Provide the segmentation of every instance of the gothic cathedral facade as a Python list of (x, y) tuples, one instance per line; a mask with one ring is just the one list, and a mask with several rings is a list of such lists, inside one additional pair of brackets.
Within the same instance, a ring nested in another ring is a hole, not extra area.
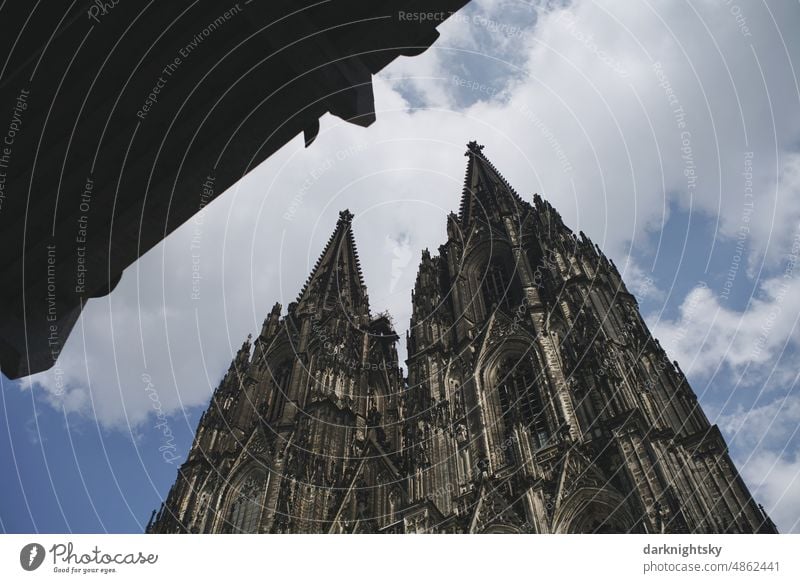
[(520, 198), (483, 154), (483, 147), (471, 142), (460, 212), (447, 217), (447, 241), (435, 256), (424, 250), (412, 296), (413, 313), (407, 338), (407, 376), (399, 366), (396, 344), (399, 340), (389, 314), (372, 315), (351, 228), (353, 216), (345, 210), (298, 298), (284, 316), (276, 303), (255, 340), (243, 343), (200, 420), (190, 453), (164, 503), (147, 526), (148, 533), (348, 533), (771, 533), (777, 530), (762, 508), (756, 504), (733, 464), (720, 431), (708, 421), (678, 364), (670, 361), (645, 324), (615, 265), (583, 233), (573, 234), (550, 204), (535, 194), (532, 204)]

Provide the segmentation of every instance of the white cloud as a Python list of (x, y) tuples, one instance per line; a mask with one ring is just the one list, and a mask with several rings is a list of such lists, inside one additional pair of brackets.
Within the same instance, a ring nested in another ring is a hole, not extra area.
[[(767, 279), (761, 283), (759, 293), (751, 298), (746, 310), (737, 311), (724, 305), (719, 296), (706, 285), (696, 286), (682, 302), (677, 320), (658, 320), (653, 316), (649, 317), (651, 330), (672, 358), (678, 360), (689, 375), (704, 376), (726, 367), (738, 376), (745, 374), (749, 367), (755, 367), (763, 373), (760, 377), (763, 382), (769, 379), (771, 367), (777, 363), (787, 349), (796, 349), (800, 338), (800, 278), (788, 272), (789, 278), (784, 276)], [(765, 384), (762, 389), (766, 390), (770, 387)]]
[(755, 252), (751, 253), (749, 264), (749, 272), (754, 275), (763, 267), (759, 259), (764, 256), (767, 262), (773, 265), (789, 255), (797, 256), (800, 238), (800, 152), (790, 152), (781, 154), (778, 164), (778, 176), (761, 194), (761, 198), (754, 201), (754, 206), (763, 204), (766, 212), (753, 212), (754, 219), (749, 226)]
[(717, 423), (722, 431), (729, 437), (729, 443), (742, 451), (757, 451), (765, 448), (781, 451), (787, 448), (798, 436), (798, 428), (800, 424), (800, 395), (794, 394), (789, 394), (782, 397), (777, 398), (767, 404), (746, 409), (742, 405), (738, 405), (732, 413), (724, 413), (718, 418)]
[(665, 293), (658, 286), (653, 276), (649, 274), (629, 256), (623, 266), (619, 267), (620, 273), (629, 292), (635, 296), (640, 301), (644, 300), (661, 301), (665, 299)]
[(749, 459), (734, 459), (744, 480), (751, 485), (751, 492), (756, 500), (762, 500), (766, 510), (781, 532), (800, 532), (800, 519), (797, 512), (800, 507), (800, 459), (797, 448), (783, 455), (768, 451), (759, 452)]
[(797, 374), (795, 369), (793, 379), (784, 386), (790, 387), (786, 393), (763, 404), (744, 407), (741, 403), (734, 407), (724, 405), (716, 421), (728, 441), (736, 467), (750, 488), (755, 499), (764, 505), (769, 515), (778, 526), (781, 532), (800, 532), (800, 519), (797, 512), (800, 507), (800, 459), (797, 454), (800, 441), (800, 396), (796, 392)]

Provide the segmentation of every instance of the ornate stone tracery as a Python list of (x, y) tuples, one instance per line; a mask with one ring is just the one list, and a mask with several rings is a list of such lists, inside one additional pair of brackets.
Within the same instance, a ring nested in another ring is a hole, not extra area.
[(236, 487), (232, 488), (229, 510), (229, 522), (232, 533), (255, 533), (259, 531), (260, 518), (263, 505), (262, 504), (263, 495), (266, 485), (266, 475), (263, 470), (255, 469), (248, 472)]

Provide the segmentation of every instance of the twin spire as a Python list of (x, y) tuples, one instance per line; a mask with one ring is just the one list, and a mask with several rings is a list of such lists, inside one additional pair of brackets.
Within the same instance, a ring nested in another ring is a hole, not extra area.
[(298, 297), (298, 306), (314, 302), (319, 310), (333, 309), (338, 306), (343, 307), (349, 313), (369, 312), (368, 300), (352, 229), (352, 220), (354, 216), (348, 209), (341, 211), (335, 228)]
[[(340, 306), (353, 315), (365, 311), (366, 316), (369, 312), (367, 291), (364, 282), (352, 229), (353, 214), (346, 209), (341, 211), (335, 228), (298, 297), (298, 306), (313, 304), (318, 310), (325, 310)], [(458, 220), (463, 230), (473, 221), (500, 212), (511, 212), (532, 209), (531, 205), (525, 202), (483, 154), (483, 146), (472, 140), (467, 145), (466, 154), (469, 158)]]
[(459, 221), (462, 229), (466, 229), (469, 224), (476, 220), (494, 215), (497, 210), (501, 214), (510, 212), (515, 213), (531, 210), (531, 205), (523, 200), (483, 153), (484, 145), (479, 145), (476, 141), (472, 141), (467, 144), (465, 156), (469, 157), (459, 213)]

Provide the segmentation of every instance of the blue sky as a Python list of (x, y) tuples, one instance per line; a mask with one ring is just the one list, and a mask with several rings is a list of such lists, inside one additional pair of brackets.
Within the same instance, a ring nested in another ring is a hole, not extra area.
[[(436, 249), (445, 239), (445, 214), (457, 209), (465, 170), (464, 145), (473, 138), (486, 145), (485, 153), (524, 197), (539, 192), (552, 202), (574, 230), (583, 229), (620, 267), (655, 335), (687, 373), (709, 417), (720, 425), (743, 477), (783, 531), (800, 531), (800, 392), (797, 387), (800, 302), (800, 272), (793, 266), (800, 251), (800, 95), (794, 64), (800, 55), (800, 7), (795, 3), (750, 4), (711, 0), (687, 2), (525, 2), (517, 0), (477, 0), (441, 27), (441, 40), (422, 56), (395, 62), (374, 81), (379, 120), (367, 130), (325, 117), (318, 140), (307, 151), (297, 138), (130, 268), (111, 296), (90, 301), (58, 362), (59, 369), (20, 382), (2, 381), (0, 528), (6, 532), (140, 532), (175, 478), (179, 457), (187, 451), (199, 414), (246, 334), (256, 333), (273, 302), (292, 302), (344, 207), (355, 212), (354, 229), (374, 313), (388, 308), (400, 329), (408, 327), (411, 288), (422, 248)], [(58, 394), (56, 373), (68, 384), (65, 394)], [(199, 280), (200, 297), (190, 297)]]

